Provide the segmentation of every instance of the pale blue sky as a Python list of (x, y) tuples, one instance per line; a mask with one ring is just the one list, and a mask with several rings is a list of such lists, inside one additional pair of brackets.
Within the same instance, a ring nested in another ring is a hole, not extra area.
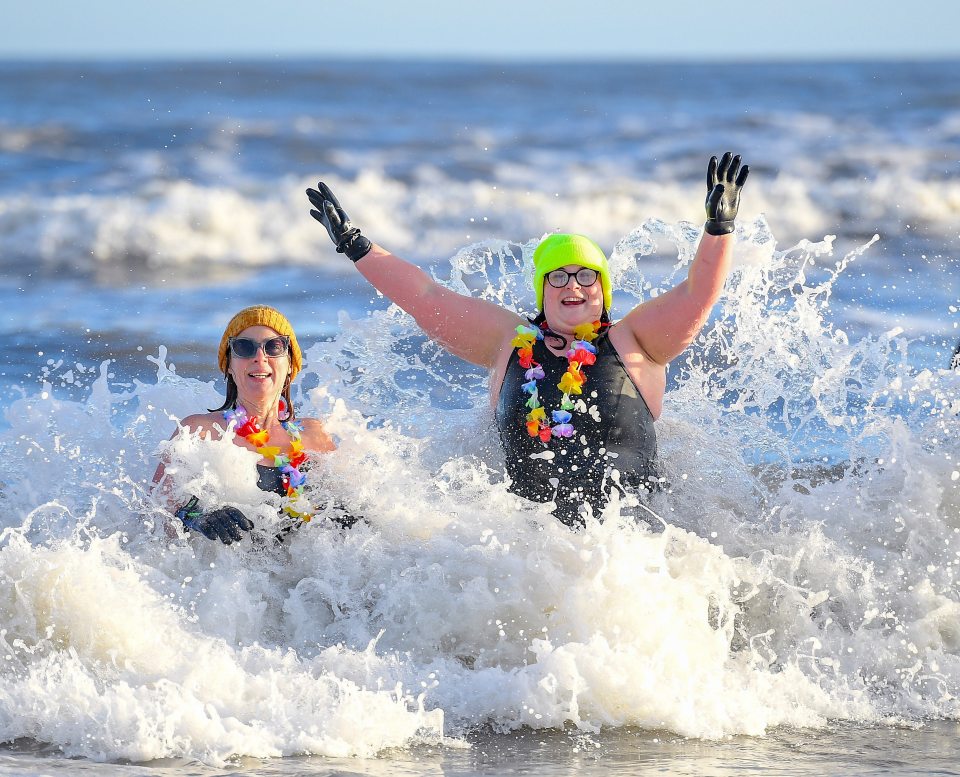
[(120, 57), (259, 58), (285, 57), (340, 58), (591, 59), (830, 59), (960, 57), (960, 0), (796, 0), (788, 3), (775, 0), (660, 0), (654, 3), (641, 0), (479, 0), (472, 4), (438, 0), (272, 0), (46, 0), (39, 4), (15, 0), (0, 0), (0, 58), (116, 58)]

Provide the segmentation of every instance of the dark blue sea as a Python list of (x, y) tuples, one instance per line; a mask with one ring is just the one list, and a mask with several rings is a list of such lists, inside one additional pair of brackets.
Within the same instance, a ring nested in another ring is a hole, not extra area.
[[(271, 61), (0, 63), (0, 679), (0, 774), (641, 774), (957, 774), (960, 666), (960, 375), (950, 368), (960, 317), (960, 62), (677, 64)], [(373, 291), (309, 216), (304, 188), (327, 181), (364, 234), (458, 290), (531, 312), (531, 248), (548, 231), (589, 233), (610, 254), (617, 316), (683, 279), (702, 221), (707, 159), (728, 150), (742, 154), (752, 171), (742, 196), (733, 273), (701, 338), (672, 366), (659, 438), (668, 485), (642, 513), (612, 504), (604, 521), (575, 534), (507, 491), (487, 408), (485, 374), (437, 351), (406, 316)], [(178, 419), (220, 403), (215, 351), (225, 324), (239, 308), (262, 301), (291, 318), (307, 356), (295, 396), (303, 414), (323, 417), (338, 445), (311, 481), (317, 492), (366, 519), (348, 533), (317, 519), (279, 546), (265, 540), (275, 509), (258, 501), (253, 462), (224, 446), (189, 438), (167, 444)], [(170, 535), (148, 481), (163, 451), (183, 482), (259, 513), (266, 535), (236, 548)]]

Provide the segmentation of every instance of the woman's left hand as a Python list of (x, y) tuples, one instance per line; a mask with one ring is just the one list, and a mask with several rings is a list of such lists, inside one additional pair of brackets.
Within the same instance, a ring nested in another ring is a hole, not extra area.
[(180, 508), (176, 514), (188, 530), (198, 531), (211, 540), (219, 540), (227, 545), (242, 540), (241, 531), (251, 531), (255, 524), (238, 509), (230, 506), (219, 508), (210, 512), (203, 512), (198, 508), (199, 500), (195, 497), (191, 497), (187, 504)]

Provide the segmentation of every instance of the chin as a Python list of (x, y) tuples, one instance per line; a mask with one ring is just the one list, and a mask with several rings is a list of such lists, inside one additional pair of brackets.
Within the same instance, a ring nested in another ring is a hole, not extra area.
[(251, 384), (244, 384), (244, 393), (253, 398), (267, 399), (274, 395), (279, 393), (280, 387), (275, 385)]
[(602, 311), (592, 311), (585, 307), (576, 309), (561, 308), (555, 318), (557, 322), (571, 327), (595, 321), (600, 318)]

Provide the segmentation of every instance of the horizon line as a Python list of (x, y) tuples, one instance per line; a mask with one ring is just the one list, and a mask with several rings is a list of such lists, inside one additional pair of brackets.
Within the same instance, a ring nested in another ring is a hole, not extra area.
[(35, 54), (13, 54), (0, 52), (0, 62), (32, 64), (52, 63), (61, 64), (183, 63), (200, 64), (233, 63), (304, 62), (347, 64), (376, 63), (514, 65), (613, 64), (652, 64), (688, 65), (713, 64), (746, 65), (753, 64), (919, 64), (960, 61), (960, 52), (947, 52), (899, 54), (860, 54), (786, 55), (782, 53), (744, 56), (690, 56), (678, 55), (646, 56), (610, 55), (557, 58), (548, 56), (506, 56), (447, 54), (424, 55), (384, 54), (367, 56), (303, 53), (272, 54), (262, 53), (211, 54), (207, 53), (115, 53), (106, 55), (93, 53)]

